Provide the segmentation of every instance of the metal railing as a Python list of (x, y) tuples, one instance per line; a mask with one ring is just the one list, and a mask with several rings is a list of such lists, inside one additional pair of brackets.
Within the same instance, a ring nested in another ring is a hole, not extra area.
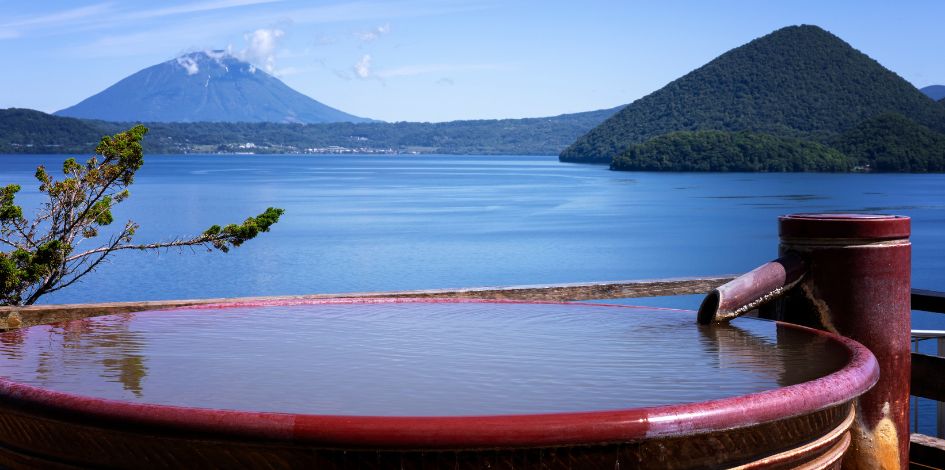
[[(918, 411), (919, 397), (936, 401), (936, 438), (916, 433), (911, 436), (910, 459), (916, 465), (935, 465), (945, 461), (945, 423), (945, 330), (912, 330), (912, 338), (913, 343), (911, 393), (915, 397), (913, 415), (914, 429), (918, 430), (920, 415)], [(911, 299), (912, 309), (935, 313), (945, 313), (945, 292), (913, 289)], [(928, 341), (936, 341), (936, 356), (919, 353), (919, 345)], [(928, 468), (939, 468), (935, 466)]]
[[(945, 357), (945, 330), (911, 330), (913, 348), (912, 349), (913, 353), (920, 353), (920, 344), (934, 340), (936, 344), (936, 356), (941, 357)], [(936, 401), (936, 436), (939, 438), (945, 438), (945, 402), (941, 401)], [(918, 430), (921, 422), (921, 415), (919, 412), (918, 400), (916, 400), (913, 410), (913, 428)]]

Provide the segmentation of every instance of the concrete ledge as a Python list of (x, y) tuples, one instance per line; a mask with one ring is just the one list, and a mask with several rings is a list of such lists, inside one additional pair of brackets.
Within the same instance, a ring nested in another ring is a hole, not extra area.
[(581, 283), (427, 290), (347, 293), (282, 296), (123, 302), (84, 304), (35, 305), (26, 307), (10, 306), (0, 307), (0, 330), (5, 330), (111, 314), (209, 304), (256, 301), (362, 297), (466, 298), (499, 300), (567, 301), (626, 298), (696, 294), (703, 294), (733, 279), (732, 275), (695, 278), (682, 278)]
[(910, 460), (910, 464), (916, 468), (940, 469), (945, 461), (945, 440), (938, 438), (921, 434), (910, 434), (910, 450), (909, 454)]

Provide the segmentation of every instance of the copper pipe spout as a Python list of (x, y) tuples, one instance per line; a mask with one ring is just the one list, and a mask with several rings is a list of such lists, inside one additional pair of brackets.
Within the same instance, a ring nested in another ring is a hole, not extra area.
[(807, 272), (807, 263), (797, 252), (788, 252), (782, 257), (767, 263), (709, 292), (699, 308), (697, 320), (701, 325), (729, 321), (752, 310), (769, 301), (777, 298), (799, 282)]

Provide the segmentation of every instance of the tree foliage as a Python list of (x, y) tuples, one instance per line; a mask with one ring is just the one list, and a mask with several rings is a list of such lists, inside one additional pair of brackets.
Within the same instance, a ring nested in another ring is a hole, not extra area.
[(30, 305), (44, 295), (72, 285), (97, 267), (112, 253), (122, 250), (152, 250), (171, 247), (200, 246), (225, 252), (270, 229), (278, 220), (284, 210), (271, 207), (258, 216), (247, 218), (242, 224), (214, 225), (200, 235), (158, 243), (136, 244), (132, 240), (139, 225), (130, 220), (97, 247), (79, 250), (79, 244), (100, 237), (100, 230), (114, 223), (112, 208), (129, 197), (128, 188), (144, 162), (141, 141), (148, 128), (138, 125), (125, 132), (102, 138), (95, 150), (96, 154), (82, 164), (71, 158), (62, 163), (64, 178), (57, 180), (42, 166), (37, 167), (35, 176), (39, 183), (39, 191), (47, 196), (32, 219), (25, 218), (22, 207), (16, 205), (15, 196), (21, 188), (17, 185), (9, 185), (0, 190), (0, 246), (5, 245), (9, 251), (0, 252), (0, 305)]
[(727, 172), (796, 172), (813, 171), (826, 172), (849, 171), (853, 166), (851, 160), (838, 151), (820, 144), (795, 139), (750, 132), (699, 131), (695, 132), (675, 132), (656, 137), (642, 144), (632, 146), (622, 152), (611, 164), (611, 169), (637, 171), (704, 171)]
[(843, 152), (860, 166), (883, 172), (945, 172), (945, 134), (934, 131), (899, 114), (893, 113), (886, 113), (864, 122), (840, 136), (832, 142), (833, 146)]
[(78, 119), (55, 116), (29, 109), (12, 108), (0, 111), (0, 152), (7, 153), (63, 153), (88, 152), (95, 148), (104, 133), (115, 134), (119, 129), (107, 133), (94, 123), (83, 121)]
[(794, 26), (781, 29), (727, 52), (705, 65), (670, 83), (659, 90), (634, 102), (580, 138), (560, 154), (562, 161), (589, 162), (608, 162), (627, 148), (668, 132), (709, 130), (732, 131), (749, 131), (822, 142), (851, 128), (865, 120), (886, 112), (897, 112), (936, 131), (945, 132), (945, 109), (929, 99), (908, 82), (830, 33), (815, 26)]

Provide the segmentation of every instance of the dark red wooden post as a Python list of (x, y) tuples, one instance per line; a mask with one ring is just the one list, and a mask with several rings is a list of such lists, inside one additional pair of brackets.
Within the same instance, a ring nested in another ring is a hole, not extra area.
[(852, 430), (853, 441), (843, 468), (871, 468), (908, 469), (909, 430), (910, 342), (910, 275), (911, 267), (910, 218), (900, 216), (844, 214), (796, 214), (779, 218), (780, 250), (782, 255), (788, 252), (798, 252), (807, 260), (809, 271), (799, 285), (776, 303), (767, 313), (785, 320), (814, 326), (844, 335), (865, 345), (875, 354), (880, 366), (880, 379), (874, 388), (859, 399), (856, 422)]

